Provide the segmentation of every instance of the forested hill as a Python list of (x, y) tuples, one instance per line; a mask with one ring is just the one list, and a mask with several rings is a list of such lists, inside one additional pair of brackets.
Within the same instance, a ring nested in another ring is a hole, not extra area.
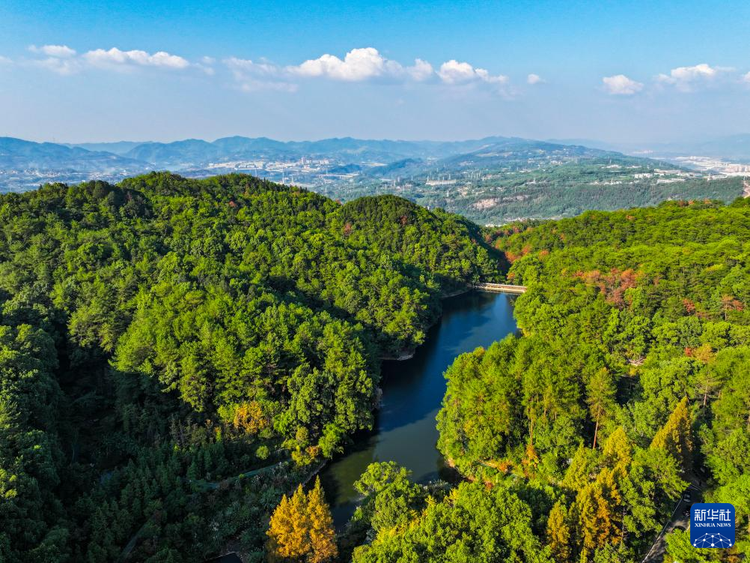
[[(438, 421), (440, 436), (438, 447), (462, 474), (482, 484), (463, 485), (437, 507), (433, 501), (407, 528), (391, 529), (381, 525), (374, 542), (357, 550), (357, 561), (385, 561), (425, 549), (437, 554), (448, 547), (429, 534), (431, 519), (440, 518), (444, 527), (466, 539), (466, 548), (486, 554), (488, 534), (498, 542), (491, 548), (520, 556), (535, 546), (540, 561), (641, 562), (661, 529), (672, 517), (676, 502), (692, 482), (692, 502), (731, 502), (736, 506), (738, 542), (731, 550), (693, 549), (687, 531), (668, 528), (666, 562), (739, 561), (749, 551), (750, 475), (750, 204), (742, 198), (729, 205), (709, 201), (665, 203), (657, 207), (616, 212), (588, 212), (575, 218), (488, 231), (488, 238), (513, 261), (507, 278), (529, 287), (516, 301), (515, 312), (521, 334), (459, 357), (446, 374), (448, 387)], [(509, 503), (520, 503), (521, 522), (515, 544), (484, 523), (491, 517), (508, 519), (507, 511), (493, 499), (484, 511), (467, 506), (478, 487), (493, 489)], [(372, 523), (389, 516), (385, 510), (372, 509)], [(372, 494), (367, 503), (385, 501)], [(684, 519), (684, 504), (675, 516)], [(465, 520), (472, 513), (476, 526)], [(483, 555), (474, 560), (493, 561)]]
[[(337, 452), (352, 432), (370, 427), (377, 395), (379, 357), (417, 346), (440, 311), (440, 296), (478, 279), (498, 276), (497, 252), (484, 245), (475, 225), (450, 214), (429, 211), (394, 196), (361, 199), (343, 205), (310, 192), (237, 175), (195, 180), (155, 173), (126, 180), (116, 186), (97, 181), (74, 186), (48, 185), (31, 192), (0, 197), (0, 561), (116, 561), (132, 537), (130, 560), (195, 561), (217, 553), (229, 538), (242, 537), (244, 549), (260, 553), (270, 508), (304, 473), (304, 464)], [(280, 465), (226, 494), (215, 482), (280, 461)]]
[[(366, 496), (350, 527), (355, 563), (395, 561), (525, 561), (543, 563), (641, 563), (666, 523), (666, 557), (654, 549), (652, 561), (703, 563), (744, 561), (750, 549), (750, 201), (740, 199), (729, 205), (709, 201), (665, 203), (657, 207), (616, 212), (588, 212), (576, 218), (540, 223), (521, 223), (485, 234), (513, 262), (507, 278), (529, 287), (516, 301), (515, 312), (521, 333), (457, 358), (445, 374), (449, 384), (438, 419), (439, 450), (468, 481), (449, 489), (409, 482), (407, 471), (392, 464), (374, 463), (355, 486)], [(736, 507), (737, 543), (730, 549), (695, 549), (690, 543), (685, 507), (695, 502), (730, 502)], [(693, 498), (674, 507), (690, 484)]]

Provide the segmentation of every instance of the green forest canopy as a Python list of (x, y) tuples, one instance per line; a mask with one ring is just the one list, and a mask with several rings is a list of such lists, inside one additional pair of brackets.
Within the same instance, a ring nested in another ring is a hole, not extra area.
[(112, 186), (98, 181), (77, 186), (50, 185), (32, 193), (0, 196), (0, 559), (10, 561), (202, 561), (236, 540), (249, 561), (261, 561), (270, 511), (323, 459), (340, 450), (350, 433), (370, 426), (377, 395), (379, 358), (417, 346), (440, 311), (440, 297), (477, 280), (498, 280), (503, 256), (512, 264), (506, 278), (530, 289), (515, 302), (520, 334), (458, 358), (447, 373), (448, 387), (438, 421), (440, 450), (469, 482), (416, 484), (394, 463), (373, 464), (355, 485), (365, 498), (340, 540), (341, 557), (359, 562), (422, 561), (640, 561), (689, 480), (707, 480), (705, 499), (734, 502), (739, 518), (738, 545), (729, 552), (692, 549), (684, 532), (669, 534), (668, 558), (681, 561), (732, 560), (747, 551), (750, 502), (750, 276), (750, 204), (672, 201), (655, 208), (586, 213), (573, 219), (519, 224), (484, 231), (458, 216), (429, 211), (394, 196), (363, 198), (343, 205), (311, 193), (238, 175), (191, 181), (168, 174), (150, 174)]
[[(30, 193), (0, 195), (0, 561), (114, 561), (128, 553), (133, 560), (200, 560), (219, 551), (229, 538), (241, 535), (245, 546), (262, 546), (269, 511), (288, 488), (304, 477), (304, 464), (338, 452), (352, 432), (370, 427), (377, 396), (380, 357), (416, 347), (440, 312), (440, 297), (471, 282), (499, 275), (497, 253), (482, 242), (478, 227), (460, 217), (426, 210), (394, 196), (364, 198), (343, 205), (310, 192), (238, 175), (192, 180), (155, 172), (114, 185), (95, 181), (76, 186), (48, 185)], [(237, 475), (270, 465), (251, 481)]]
[(439, 449), (468, 481), (456, 486), (411, 484), (406, 471), (392, 464), (373, 464), (356, 485), (365, 497), (344, 538), (355, 562), (420, 561), (465, 562), (472, 561), (641, 562), (689, 482), (700, 483), (706, 502), (732, 502), (737, 510), (737, 544), (730, 550), (693, 549), (686, 531), (676, 530), (667, 535), (667, 562), (740, 561), (750, 550), (750, 207), (746, 199), (727, 206), (716, 202), (671, 202), (652, 208), (613, 212), (588, 212), (576, 218), (540, 223), (523, 223), (486, 231), (486, 237), (513, 262), (506, 278), (529, 288), (516, 302), (515, 311), (521, 335), (511, 335), (487, 348), (460, 356), (446, 373), (448, 387), (438, 419)]

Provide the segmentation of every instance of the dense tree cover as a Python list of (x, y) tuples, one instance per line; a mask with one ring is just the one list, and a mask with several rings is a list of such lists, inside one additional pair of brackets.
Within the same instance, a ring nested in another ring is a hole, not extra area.
[(452, 490), (437, 486), (410, 483), (408, 471), (391, 462), (372, 464), (354, 486), (365, 496), (350, 525), (349, 534), (365, 538), (367, 543), (354, 549), (352, 561), (358, 563), (427, 562), (464, 563), (473, 562), (496, 563), (513, 561), (535, 563), (551, 562), (548, 548), (543, 548), (533, 532), (533, 516), (529, 507), (514, 491), (501, 487), (488, 490), (480, 483), (462, 483)]
[[(410, 166), (394, 168), (387, 176), (391, 182), (365, 175), (354, 182), (341, 182), (329, 192), (345, 198), (359, 197), (363, 195), (393, 193), (411, 199), (428, 208), (441, 208), (486, 225), (501, 225), (523, 218), (549, 219), (575, 216), (587, 210), (613, 210), (654, 205), (668, 200), (715, 199), (729, 202), (742, 195), (744, 178), (696, 176), (666, 163), (612, 154), (605, 157), (570, 159), (564, 156), (539, 150), (532, 153), (499, 150), (491, 156), (486, 154), (463, 155), (443, 167), (430, 167), (428, 171), (410, 170)], [(450, 184), (430, 182), (437, 178), (450, 180)]]
[(439, 297), (476, 279), (495, 277), (498, 263), (473, 224), (441, 212), (432, 213), (396, 197), (371, 198), (342, 205), (312, 193), (237, 175), (190, 181), (170, 174), (149, 174), (114, 185), (94, 181), (76, 186), (49, 185), (33, 192), (0, 196), (0, 561), (194, 561), (219, 552), (230, 538), (239, 541), (249, 559), (261, 557), (270, 510), (311, 470), (286, 462), (290, 455), (300, 466), (338, 451), (352, 432), (370, 427), (377, 394), (379, 357), (417, 346), (440, 311)]
[[(557, 561), (634, 561), (647, 550), (689, 480), (697, 483), (702, 466), (709, 471), (706, 499), (731, 499), (737, 508), (739, 541), (733, 553), (747, 550), (750, 459), (750, 310), (750, 206), (744, 199), (727, 206), (713, 202), (670, 202), (656, 208), (607, 213), (590, 211), (577, 218), (490, 230), (486, 234), (513, 263), (506, 277), (529, 288), (516, 302), (515, 310), (521, 334), (459, 357), (447, 373), (448, 387), (439, 419), (439, 448), (463, 475), (495, 487), (520, 479), (536, 487), (548, 487), (546, 542)], [(670, 557), (682, 561), (683, 543), (678, 532), (669, 541)]]

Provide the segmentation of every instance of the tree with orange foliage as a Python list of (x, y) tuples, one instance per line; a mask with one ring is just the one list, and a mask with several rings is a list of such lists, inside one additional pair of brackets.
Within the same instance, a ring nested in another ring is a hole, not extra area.
[(331, 513), (328, 505), (325, 500), (319, 478), (316, 478), (315, 486), (308, 494), (308, 503), (307, 507), (310, 526), (309, 534), (313, 551), (307, 559), (310, 563), (321, 563), (335, 558), (337, 554), (336, 538)]
[(338, 555), (334, 528), (330, 510), (324, 498), (319, 477), (316, 481), (314, 488), (306, 494), (301, 484), (290, 499), (285, 494), (271, 517), (268, 533), (269, 539), (267, 546), (269, 561), (275, 562), (288, 561), (303, 561), (307, 563), (323, 563), (331, 560)]
[(239, 405), (235, 413), (233, 421), (233, 426), (237, 429), (249, 434), (256, 434), (269, 426), (269, 421), (263, 411), (262, 407), (258, 401), (250, 401)]

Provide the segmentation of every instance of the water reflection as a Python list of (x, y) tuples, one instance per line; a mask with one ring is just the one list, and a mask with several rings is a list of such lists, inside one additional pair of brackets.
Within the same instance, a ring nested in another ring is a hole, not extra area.
[(435, 446), (438, 438), (435, 419), (445, 391), (444, 372), (458, 355), (501, 339), (516, 330), (512, 307), (514, 296), (472, 292), (444, 300), (442, 320), (428, 332), (427, 340), (410, 360), (383, 362), (383, 395), (382, 408), (376, 415), (374, 430), (355, 437), (355, 442), (344, 455), (330, 463), (320, 475), (332, 508), (334, 520), (339, 526), (346, 522), (356, 507), (358, 496), (352, 485), (372, 462), (392, 460), (411, 470), (413, 479), (423, 482), (446, 476), (449, 472)]

